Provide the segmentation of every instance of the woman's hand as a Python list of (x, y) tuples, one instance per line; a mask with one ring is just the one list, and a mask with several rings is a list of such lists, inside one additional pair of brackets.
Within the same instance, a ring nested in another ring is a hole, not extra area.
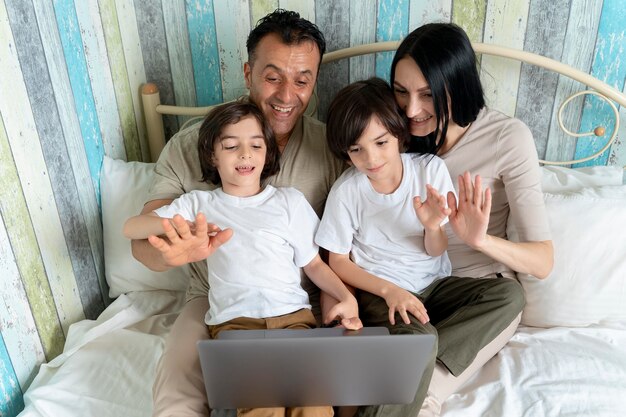
[(384, 298), (389, 308), (389, 320), (392, 325), (395, 325), (395, 312), (399, 313), (402, 319), (405, 324), (410, 324), (408, 313), (412, 314), (415, 317), (423, 324), (427, 323), (429, 320), (425, 307), (421, 301), (414, 295), (408, 291), (401, 288), (393, 284), (392, 283), (384, 296)]
[(454, 194), (450, 192), (447, 197), (448, 205), (451, 210), (449, 217), (449, 221), (453, 231), (459, 238), (469, 246), (475, 249), (479, 250), (486, 239), (491, 207), (491, 192), (489, 188), (482, 190), (481, 177), (477, 174), (473, 184), (470, 173), (467, 170), (463, 175), (458, 177), (459, 195), (458, 205)]
[(194, 227), (190, 227), (190, 225), (182, 216), (177, 215), (172, 219), (164, 219), (162, 223), (167, 240), (153, 235), (148, 237), (150, 244), (158, 250), (162, 255), (165, 262), (171, 266), (178, 266), (206, 259), (231, 238), (233, 233), (232, 229), (221, 230), (217, 225), (207, 223), (206, 218), (201, 212), (196, 217)]
[(446, 200), (444, 196), (439, 194), (435, 188), (428, 184), (426, 185), (427, 193), (427, 198), (425, 202), (422, 202), (419, 196), (414, 197), (413, 203), (416, 214), (421, 223), (426, 230), (433, 230), (438, 229), (446, 217), (451, 213), (450, 209), (446, 207)]

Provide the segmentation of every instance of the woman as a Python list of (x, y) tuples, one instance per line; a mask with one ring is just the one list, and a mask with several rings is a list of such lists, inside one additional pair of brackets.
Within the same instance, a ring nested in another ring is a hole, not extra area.
[[(473, 49), (465, 31), (453, 24), (427, 24), (413, 31), (399, 46), (391, 65), (391, 82), (397, 103), (406, 116), (411, 136), (410, 151), (436, 154), (445, 161), (453, 180), (458, 179), (457, 196), (448, 194), (448, 204), (451, 209), (448, 253), (452, 264), (452, 276), (479, 278), (480, 285), (459, 286), (450, 291), (442, 292), (438, 301), (424, 304), (438, 335), (438, 361), (421, 415), (437, 415), (441, 403), (490, 358), (504, 346), (517, 326), (524, 302), (522, 288), (515, 280), (515, 271), (545, 278), (553, 267), (553, 250), (540, 185), (540, 172), (532, 134), (522, 122), (486, 108)], [(363, 415), (382, 410), (381, 415), (414, 416), (423, 400), (418, 395), (413, 405), (399, 406), (368, 407), (360, 410)], [(518, 230), (521, 243), (507, 241), (507, 221)], [(473, 182), (470, 173), (477, 175)]]

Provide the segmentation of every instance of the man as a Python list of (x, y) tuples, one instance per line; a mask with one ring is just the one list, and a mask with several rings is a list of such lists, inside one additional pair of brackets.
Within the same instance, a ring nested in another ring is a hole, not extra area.
[[(294, 12), (279, 9), (263, 18), (251, 32), (247, 41), (248, 61), (244, 66), (244, 76), (250, 99), (259, 106), (275, 133), (281, 154), (281, 171), (268, 182), (276, 186), (293, 186), (301, 191), (320, 216), (326, 197), (333, 183), (343, 170), (343, 163), (332, 156), (325, 142), (325, 124), (303, 115), (312, 96), (325, 46), (324, 37), (317, 27)], [(191, 262), (191, 276), (186, 303), (173, 326), (157, 368), (157, 374), (153, 388), (154, 416), (206, 416), (210, 413), (196, 348), (196, 341), (210, 337), (203, 319), (208, 308), (206, 263), (208, 238), (206, 223), (198, 222), (193, 232), (185, 222), (175, 223), (167, 233), (170, 243), (160, 251), (146, 240), (132, 241), (133, 255), (151, 270), (160, 271)], [(196, 189), (208, 189), (207, 184), (202, 182), (197, 150), (198, 124), (178, 133), (168, 142), (155, 167), (155, 178), (150, 188), (148, 200), (141, 213), (146, 213), (169, 203), (181, 194)], [(316, 300), (313, 295), (311, 301), (315, 308)]]

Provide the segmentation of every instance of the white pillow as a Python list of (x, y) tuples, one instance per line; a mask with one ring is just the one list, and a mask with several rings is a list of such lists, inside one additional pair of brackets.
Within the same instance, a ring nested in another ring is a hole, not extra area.
[[(527, 303), (522, 316), (522, 324), (540, 327), (567, 326), (585, 326), (606, 321), (626, 321), (626, 308), (623, 303), (626, 298), (626, 186), (603, 186), (591, 188), (582, 188), (574, 192), (554, 193), (543, 193), (554, 244), (555, 260), (553, 271), (544, 281), (522, 273), (518, 275), (526, 294)], [(511, 229), (511, 239), (515, 240), (515, 232)]]
[(175, 268), (165, 272), (153, 272), (133, 258), (131, 251), (130, 240), (123, 236), (122, 229), (124, 222), (130, 217), (140, 212), (146, 200), (147, 192), (153, 173), (154, 164), (116, 160), (104, 156), (100, 179), (102, 204), (103, 231), (105, 266), (105, 275), (110, 288), (109, 294), (113, 299), (127, 292), (159, 289), (183, 291), (187, 288), (189, 274), (186, 267)]
[(623, 180), (623, 168), (616, 166), (603, 166), (583, 167), (574, 169), (558, 166), (544, 166), (542, 169), (542, 190), (546, 193), (558, 193), (572, 191), (576, 191), (586, 187), (592, 187), (612, 185), (621, 185)]

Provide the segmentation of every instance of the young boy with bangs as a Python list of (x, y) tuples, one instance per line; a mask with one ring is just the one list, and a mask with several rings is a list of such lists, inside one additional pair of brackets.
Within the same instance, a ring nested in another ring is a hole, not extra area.
[[(369, 80), (356, 82), (341, 90), (330, 104), (327, 121), (327, 139), (330, 148), (336, 156), (348, 162), (351, 166), (334, 184), (329, 195), (322, 220), (316, 235), (316, 243), (329, 251), (329, 264), (342, 280), (356, 288), (361, 320), (365, 326), (385, 326), (394, 334), (437, 334), (426, 308), (441, 279), (450, 276), (451, 265), (447, 255), (447, 237), (444, 225), (450, 212), (444, 196), (454, 188), (446, 166), (438, 156), (403, 153), (409, 139), (406, 122), (398, 111), (391, 88), (384, 80), (374, 78)], [(436, 344), (416, 396), (418, 407), (423, 401), (435, 364), (437, 349)]]
[[(320, 220), (302, 194), (294, 188), (262, 186), (261, 181), (279, 171), (279, 152), (274, 135), (258, 107), (250, 102), (240, 101), (218, 106), (208, 114), (199, 131), (198, 152), (204, 181), (220, 184), (220, 188), (210, 191), (193, 191), (182, 195), (170, 204), (159, 208), (150, 213), (131, 217), (124, 226), (124, 234), (131, 239), (149, 239), (153, 246), (162, 251), (170, 250), (161, 235), (166, 235), (170, 240), (179, 238), (172, 219), (179, 216), (188, 222), (206, 224), (205, 218), (211, 219), (207, 229), (195, 231), (206, 236), (209, 291), (209, 309), (204, 318), (212, 339), (224, 330), (281, 328), (292, 329), (312, 328), (316, 325), (307, 293), (301, 286), (300, 267), (313, 282), (340, 302), (328, 311), (324, 320), (327, 324), (339, 316), (345, 326), (354, 329), (361, 328), (356, 300), (337, 276), (320, 257), (313, 237)], [(326, 417), (333, 415), (332, 407), (292, 407), (287, 415)], [(238, 416), (285, 416), (285, 410), (281, 408), (266, 409), (239, 409)]]

